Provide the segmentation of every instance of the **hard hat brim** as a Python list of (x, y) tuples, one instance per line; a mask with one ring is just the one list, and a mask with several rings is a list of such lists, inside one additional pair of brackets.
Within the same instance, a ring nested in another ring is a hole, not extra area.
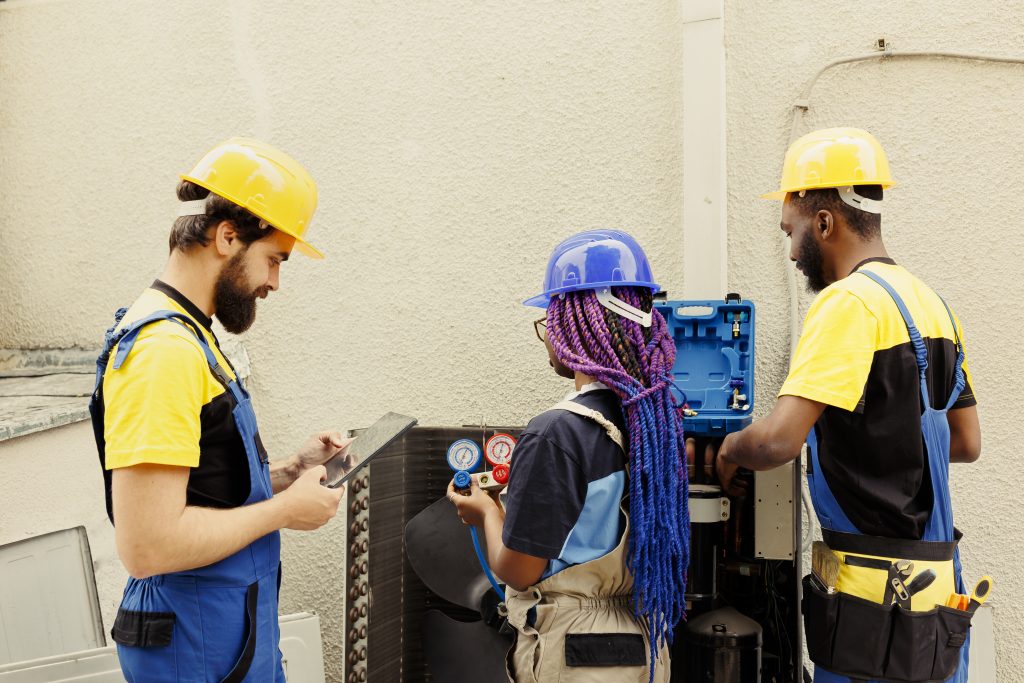
[(325, 254), (304, 240), (296, 237), (295, 240), (295, 248), (306, 256), (315, 260), (321, 260), (325, 258)]
[(523, 301), (523, 305), (530, 307), (547, 308), (550, 300), (550, 295), (546, 294), (540, 294)]
[(862, 181), (856, 182), (841, 182), (824, 184), (807, 187), (797, 187), (790, 189), (780, 190), (760, 195), (761, 199), (783, 201), (788, 194), (808, 190), (831, 189), (861, 185), (880, 185), (885, 190), (895, 186), (896, 182), (874, 183), (866, 183)]
[(602, 288), (621, 287), (632, 287), (648, 289), (655, 293), (661, 291), (660, 285), (654, 283), (630, 281), (623, 282), (615, 281), (609, 282), (588, 283), (583, 285), (576, 285), (554, 289), (537, 295), (524, 301), (523, 305), (531, 307), (547, 308), (552, 297), (574, 291), (594, 291)]

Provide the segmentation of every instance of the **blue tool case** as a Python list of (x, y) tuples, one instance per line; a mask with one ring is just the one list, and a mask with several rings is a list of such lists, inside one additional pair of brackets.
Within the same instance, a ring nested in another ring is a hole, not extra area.
[(677, 354), (672, 373), (675, 384), (674, 394), (680, 406), (684, 406), (684, 428), (688, 437), (723, 437), (728, 433), (741, 430), (751, 423), (754, 399), (754, 347), (755, 307), (751, 301), (740, 299), (738, 295), (730, 295), (725, 301), (689, 300), (655, 300), (655, 307), (665, 319), (675, 342)]

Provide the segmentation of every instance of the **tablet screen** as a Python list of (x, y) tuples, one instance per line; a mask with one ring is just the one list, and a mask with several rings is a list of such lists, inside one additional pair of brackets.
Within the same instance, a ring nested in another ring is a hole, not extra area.
[[(374, 457), (416, 424), (418, 419), (397, 413), (389, 412), (364, 431), (359, 433), (346, 452), (353, 457), (334, 457), (325, 464), (327, 471), (326, 485), (331, 488), (337, 488), (343, 484), (371, 461)], [(346, 467), (354, 460), (356, 465)]]

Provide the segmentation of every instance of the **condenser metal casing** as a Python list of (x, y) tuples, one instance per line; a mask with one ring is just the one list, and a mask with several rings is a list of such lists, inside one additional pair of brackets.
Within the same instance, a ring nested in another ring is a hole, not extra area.
[[(478, 620), (481, 615), (450, 604), (429, 591), (412, 570), (404, 550), (404, 528), (414, 516), (443, 496), (453, 475), (447, 465), (445, 455), (449, 444), (459, 439), (472, 439), (482, 446), (485, 439), (499, 431), (518, 437), (522, 428), (440, 427), (414, 427), (374, 459), (364, 472), (350, 483), (347, 498), (347, 550), (345, 600), (345, 682), (350, 683), (373, 681), (433, 681), (425, 661), (422, 632), (424, 615), (428, 609), (438, 609), (464, 621)], [(360, 429), (350, 435), (358, 436)]]
[[(410, 564), (404, 543), (408, 522), (445, 496), (452, 474), (445, 455), (451, 442), (468, 438), (481, 445), (497, 431), (519, 438), (522, 428), (494, 427), (415, 427), (394, 442), (349, 484), (346, 515), (345, 638), (344, 682), (352, 683), (384, 681), (453, 683), (430, 671), (424, 645), (424, 624), (428, 617), (447, 627), (451, 635), (461, 626), (471, 632), (470, 623), (480, 623), (482, 613), (465, 602), (460, 606), (427, 589)], [(704, 607), (708, 609), (727, 603), (764, 626), (763, 680), (796, 683), (800, 677), (800, 653), (799, 556), (781, 560), (764, 559), (757, 552), (756, 508), (765, 505), (756, 484), (752, 495), (728, 515), (727, 532), (715, 544), (715, 558), (707, 558), (714, 594)], [(469, 534), (458, 524), (448, 531), (469, 546)], [(772, 511), (773, 520), (792, 514), (792, 502)], [(465, 563), (477, 564), (472, 555), (451, 553)], [(673, 651), (673, 658), (681, 658), (681, 639)], [(477, 677), (474, 683), (490, 683), (493, 677)], [(436, 627), (429, 634), (436, 642), (441, 633)], [(695, 603), (691, 618), (702, 612)], [(504, 680), (503, 671), (493, 681)], [(453, 650), (461, 652), (462, 640)]]

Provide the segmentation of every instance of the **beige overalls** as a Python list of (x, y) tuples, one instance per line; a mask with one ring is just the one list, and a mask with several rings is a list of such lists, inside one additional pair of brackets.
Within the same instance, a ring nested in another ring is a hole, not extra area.
[[(628, 510), (624, 503), (622, 508), (626, 518), (626, 526), (618, 545), (604, 556), (566, 569), (522, 591), (507, 588), (506, 601), (509, 623), (517, 632), (516, 641), (506, 658), (507, 672), (512, 683), (649, 683), (650, 637), (647, 624), (633, 616), (631, 601), (633, 579), (626, 565), (629, 524)], [(624, 450), (624, 441), (618, 428), (601, 413), (570, 401), (564, 401), (553, 407), (586, 417), (599, 423), (618, 446)], [(670, 674), (668, 648), (662, 645), (653, 676), (656, 683), (668, 682)], [(535, 624), (528, 624), (528, 612), (536, 607)]]

